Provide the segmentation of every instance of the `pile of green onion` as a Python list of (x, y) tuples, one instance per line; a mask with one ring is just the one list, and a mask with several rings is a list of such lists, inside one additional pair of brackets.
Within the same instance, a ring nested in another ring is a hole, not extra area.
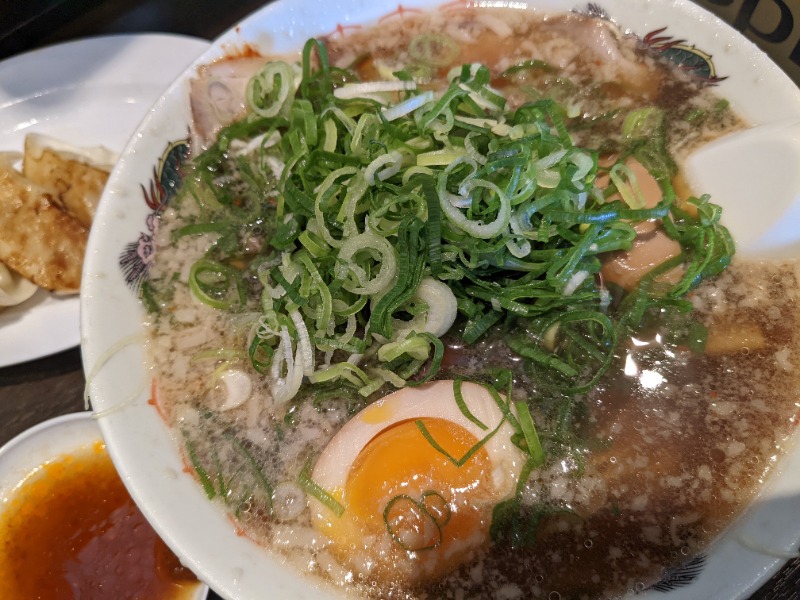
[[(433, 89), (400, 70), (388, 81), (360, 82), (354, 73), (329, 65), (324, 44), (312, 39), (305, 46), (301, 65), (269, 61), (248, 84), (248, 117), (223, 129), (212, 147), (194, 159), (193, 172), (184, 184), (201, 211), (174, 235), (217, 232), (216, 242), (191, 269), (190, 284), (195, 297), (220, 310), (255, 314), (246, 351), (255, 370), (270, 377), (276, 403), (293, 399), (305, 381), (352, 387), (365, 398), (387, 384), (398, 387), (426, 382), (440, 370), (445, 333), (472, 345), (495, 326), (516, 326), (508, 341), (513, 350), (562, 379), (571, 391), (587, 390), (608, 367), (621, 327), (635, 326), (654, 304), (689, 310), (683, 295), (703, 278), (721, 271), (734, 250), (727, 232), (718, 224), (719, 209), (703, 198), (690, 200), (698, 207), (691, 214), (677, 207), (670, 181), (675, 169), (665, 149), (663, 116), (657, 108), (637, 109), (625, 121), (625, 148), (616, 164), (601, 170), (597, 152), (574, 145), (564, 110), (552, 100), (537, 100), (510, 110), (485, 65), (465, 65), (450, 72), (445, 89)], [(603, 254), (632, 247), (634, 222), (659, 218), (668, 234), (680, 242), (685, 253), (654, 271), (632, 295), (613, 307), (609, 292), (595, 282)], [(662, 188), (663, 199), (655, 208), (646, 208), (634, 178), (623, 162), (631, 154), (648, 167)], [(663, 287), (656, 275), (681, 264), (685, 276), (677, 285)], [(255, 237), (269, 244), (254, 252), (241, 250)], [(603, 190), (595, 184), (599, 172), (609, 172), (611, 184)]]

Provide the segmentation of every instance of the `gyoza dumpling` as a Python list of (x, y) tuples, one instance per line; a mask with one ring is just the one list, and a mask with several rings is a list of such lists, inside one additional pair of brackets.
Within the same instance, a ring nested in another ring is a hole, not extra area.
[(64, 293), (73, 293), (79, 291), (83, 261), (89, 231), (55, 199), (48, 189), (35, 184), (18, 173), (13, 167), (14, 155), (4, 154), (0, 156), (0, 261), (29, 280), (46, 289)]
[(32, 296), (38, 288), (38, 286), (10, 269), (2, 263), (0, 263), (0, 308), (17, 305), (23, 302)]
[(26, 137), (22, 173), (26, 178), (39, 185), (51, 188), (69, 213), (76, 217), (84, 227), (90, 227), (105, 184), (117, 157), (115, 153), (103, 147), (84, 148), (75, 146), (40, 134), (28, 134)]

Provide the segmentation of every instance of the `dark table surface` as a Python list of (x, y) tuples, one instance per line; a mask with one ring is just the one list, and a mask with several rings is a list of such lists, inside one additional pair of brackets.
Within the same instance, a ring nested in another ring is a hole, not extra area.
[[(158, 32), (182, 34), (211, 40), (264, 4), (263, 0), (8, 0), (6, 7), (0, 1), (0, 60), (34, 48), (89, 36), (139, 32)], [(0, 369), (0, 446), (32, 425), (56, 416), (84, 410), (83, 390), (84, 386), (80, 349), (75, 348), (45, 358)], [(800, 600), (800, 558), (790, 562), (754, 595), (750, 600)], [(212, 591), (211, 599), (220, 599)]]

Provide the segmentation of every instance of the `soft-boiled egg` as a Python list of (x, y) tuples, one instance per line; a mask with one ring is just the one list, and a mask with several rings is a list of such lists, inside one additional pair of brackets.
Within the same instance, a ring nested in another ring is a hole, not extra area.
[[(467, 382), (459, 384), (447, 380), (399, 390), (374, 403), (355, 415), (330, 441), (317, 461), (311, 476), (314, 482), (339, 503), (333, 507), (313, 497), (311, 505), (314, 524), (331, 542), (331, 551), (358, 576), (373, 580), (410, 584), (439, 578), (468, 559), (488, 539), (493, 507), (513, 494), (526, 455), (510, 441), (514, 432), (495, 399), (484, 386)], [(461, 408), (457, 399), (455, 388), (460, 386)]]

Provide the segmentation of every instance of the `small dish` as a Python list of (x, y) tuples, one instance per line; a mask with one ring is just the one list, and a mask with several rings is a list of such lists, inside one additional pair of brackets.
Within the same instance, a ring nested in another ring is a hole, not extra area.
[[(0, 450), (0, 518), (2, 521), (4, 511), (14, 511), (15, 495), (23, 490), (27, 483), (35, 479), (38, 473), (47, 466), (66, 457), (80, 456), (84, 453), (93, 452), (97, 445), (104, 442), (97, 423), (90, 412), (82, 412), (57, 417), (41, 423), (25, 431), (5, 444)], [(183, 597), (187, 600), (204, 600), (208, 595), (208, 587), (201, 583), (193, 594)], [(95, 538), (90, 542), (97, 542), (99, 538)], [(71, 539), (77, 539), (77, 533)]]

